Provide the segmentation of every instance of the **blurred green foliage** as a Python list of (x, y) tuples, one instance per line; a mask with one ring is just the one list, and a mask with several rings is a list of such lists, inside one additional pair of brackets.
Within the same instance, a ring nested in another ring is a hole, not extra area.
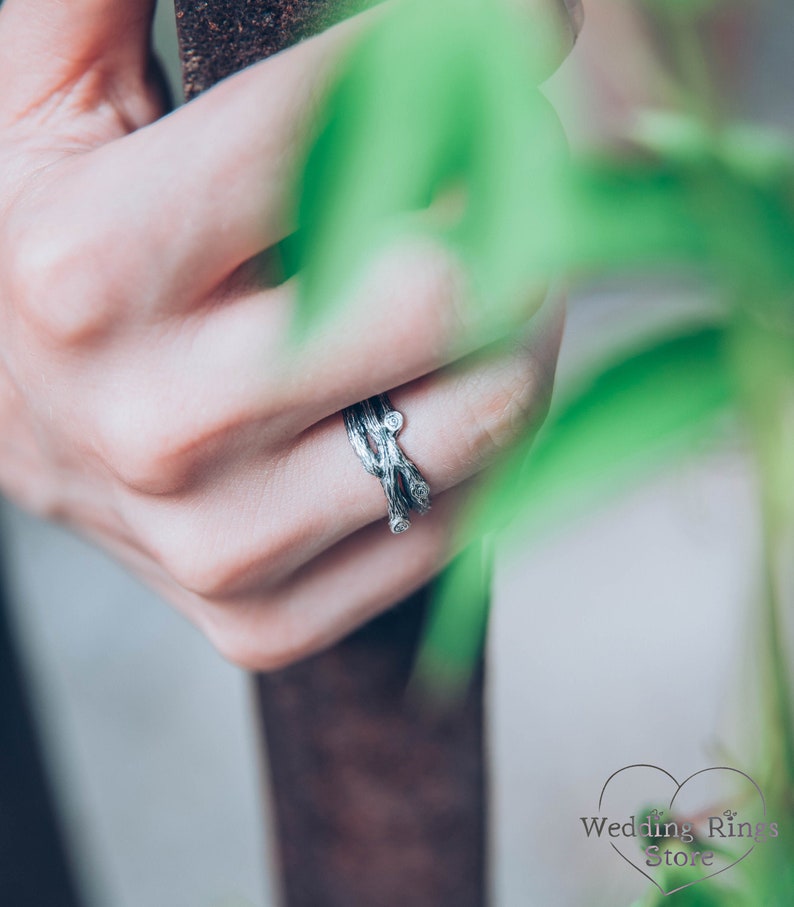
[[(771, 665), (765, 690), (767, 766), (759, 780), (776, 807), (790, 843), (794, 829), (794, 750), (789, 681), (780, 633), (780, 548), (794, 526), (794, 311), (794, 153), (783, 136), (717, 117), (699, 38), (700, 20), (716, 2), (644, 0), (670, 39), (680, 82), (681, 110), (647, 112), (620, 151), (568, 155), (554, 113), (536, 86), (546, 48), (554, 42), (549, 23), (535, 22), (496, 0), (404, 0), (382, 15), (348, 57), (330, 94), (303, 175), (297, 244), (301, 289), (298, 328), (303, 329), (342, 303), (373, 257), (401, 236), (425, 235), (458, 255), (471, 275), (474, 300), (499, 334), (515, 329), (516, 300), (528, 284), (543, 284), (562, 274), (569, 283), (648, 272), (694, 278), (717, 303), (710, 317), (699, 316), (657, 337), (642, 334), (564, 387), (537, 438), (528, 434), (498, 463), (472, 497), (461, 530), (461, 539), (477, 538), (442, 576), (418, 671), (453, 690), (462, 686), (483, 642), (487, 615), (488, 544), (498, 530), (526, 544), (552, 525), (727, 433), (742, 438), (758, 463), (765, 550), (765, 661)], [(650, 892), (641, 905), (780, 905), (792, 903), (794, 864), (779, 847), (768, 847), (746, 867), (748, 898), (716, 882), (695, 886), (664, 900)], [(458, 191), (464, 204), (453, 220), (429, 217), (437, 200)]]
[[(328, 101), (322, 129), (311, 150), (304, 173), (299, 213), (300, 225), (301, 300), (299, 327), (338, 304), (366, 264), (401, 235), (426, 234), (444, 243), (465, 261), (481, 300), (486, 300), (493, 318), (513, 295), (521, 294), (539, 265), (547, 276), (549, 262), (538, 262), (541, 246), (527, 237), (540, 237), (548, 228), (548, 212), (557, 210), (565, 159), (563, 138), (551, 107), (534, 86), (534, 63), (546, 43), (523, 28), (516, 30), (512, 15), (483, 0), (410, 0), (389, 11), (353, 50)], [(457, 187), (465, 187), (465, 212), (450, 225), (440, 226), (422, 215), (436, 198)]]

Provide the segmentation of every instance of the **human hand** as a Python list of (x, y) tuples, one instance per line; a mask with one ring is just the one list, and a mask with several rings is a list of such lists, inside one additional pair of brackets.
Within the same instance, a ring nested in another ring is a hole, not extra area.
[[(231, 661), (254, 670), (274, 668), (318, 650), (425, 583), (450, 555), (451, 524), (466, 483), (548, 401), (561, 328), (558, 310), (536, 316), (527, 343), (473, 357), (479, 336), (464, 302), (465, 275), (459, 265), (439, 250), (418, 245), (396, 249), (373, 267), (355, 300), (297, 348), (285, 342), (295, 300), (295, 280), (270, 286), (260, 279), (266, 252), (293, 230), (288, 186), (334, 60), (371, 15), (366, 14), (229, 79), (165, 118), (148, 46), (152, 0), (6, 0), (0, 11), (0, 325), (0, 485), (7, 495), (33, 512), (66, 522), (112, 552), (190, 618)], [(434, 508), (398, 538), (391, 535), (382, 518), (387, 507), (379, 483), (365, 472), (348, 443), (339, 410), (385, 389), (406, 420), (400, 444), (430, 482)], [(571, 43), (562, 36), (558, 57)]]

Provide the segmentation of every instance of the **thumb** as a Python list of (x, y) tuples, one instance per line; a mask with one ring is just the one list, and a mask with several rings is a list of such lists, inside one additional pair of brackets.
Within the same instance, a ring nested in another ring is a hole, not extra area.
[(3, 107), (24, 110), (36, 105), (51, 94), (74, 84), (91, 71), (109, 79), (121, 76), (127, 78), (139, 76), (142, 82), (146, 80), (149, 66), (151, 21), (156, 0), (7, 0), (0, 8), (0, 81), (3, 86)]

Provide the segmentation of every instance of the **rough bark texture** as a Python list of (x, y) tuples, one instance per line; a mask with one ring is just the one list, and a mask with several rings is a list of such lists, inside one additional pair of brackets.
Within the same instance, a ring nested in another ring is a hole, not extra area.
[[(267, 742), (279, 838), (286, 907), (480, 907), (485, 903), (485, 824), (482, 693), (484, 676), (481, 669), (464, 706), (442, 717), (412, 709), (404, 694), (426, 609), (425, 591), (368, 625), (331, 650), (285, 670), (256, 678), (258, 697)], [(358, 0), (218, 0), (198, 3), (176, 0), (186, 95), (190, 98), (232, 72), (280, 50), (367, 5)]]
[(189, 99), (221, 79), (245, 67), (328, 27), (371, 4), (373, 0), (212, 0), (191, 3), (186, 0), (176, 1), (185, 94)]
[(379, 618), (331, 650), (281, 672), (258, 678), (259, 700), (268, 738), (288, 905), (304, 907), (404, 907), (478, 907), (484, 903), (484, 824), (481, 687), (478, 682), (463, 708), (443, 715), (412, 708), (404, 695), (425, 608), (420, 596)]

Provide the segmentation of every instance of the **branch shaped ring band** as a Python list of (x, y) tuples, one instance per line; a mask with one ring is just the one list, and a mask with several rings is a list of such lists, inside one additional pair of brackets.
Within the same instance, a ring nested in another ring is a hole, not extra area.
[(393, 408), (388, 397), (385, 393), (367, 399), (346, 408), (343, 413), (346, 430), (351, 444), (367, 472), (379, 479), (387, 499), (389, 527), (394, 534), (406, 531), (411, 525), (409, 514), (412, 510), (421, 514), (430, 510), (430, 492), (428, 484), (412, 461), (406, 457), (397, 442), (396, 437), (403, 425), (403, 415)]

